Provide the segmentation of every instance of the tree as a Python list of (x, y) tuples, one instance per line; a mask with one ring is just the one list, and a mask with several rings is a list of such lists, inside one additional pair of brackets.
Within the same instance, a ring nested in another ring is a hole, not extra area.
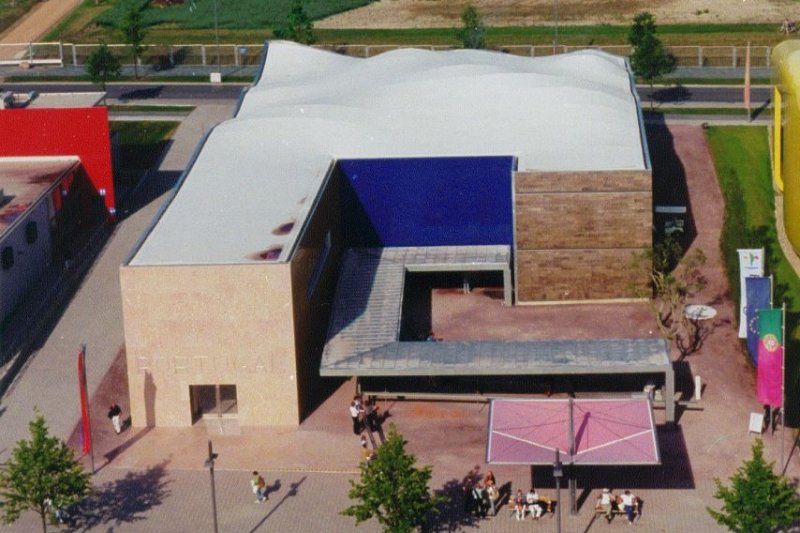
[[(632, 48), (630, 59), (631, 68), (634, 74), (650, 85), (652, 95), (652, 87), (655, 81), (665, 75), (674, 71), (678, 61), (673, 55), (666, 51), (663, 45), (656, 35), (656, 26), (654, 16), (647, 11), (636, 15), (633, 23), (628, 33), (628, 41)], [(651, 107), (653, 102), (651, 96)]]
[(458, 37), (462, 42), (464, 48), (471, 49), (484, 49), (488, 46), (485, 39), (486, 29), (476, 8), (471, 4), (467, 4), (462, 12), (461, 19), (463, 23), (463, 27), (458, 32)]
[(126, 42), (130, 45), (134, 63), (135, 78), (138, 79), (138, 65), (139, 59), (144, 49), (143, 42), (146, 34), (142, 11), (148, 5), (135, 2), (130, 2), (125, 6), (123, 16), (119, 28)]
[(788, 528), (800, 521), (800, 498), (796, 492), (796, 488), (784, 476), (773, 473), (774, 463), (767, 464), (763, 456), (763, 440), (757, 439), (752, 447), (752, 459), (744, 462), (730, 479), (732, 483), (731, 487), (723, 486), (719, 479), (715, 479), (716, 490), (714, 496), (723, 502), (722, 511), (716, 511), (707, 507), (707, 511), (720, 524), (737, 533), (769, 533), (781, 528)]
[(287, 17), (287, 22), (285, 28), (276, 29), (274, 32), (275, 37), (310, 45), (317, 41), (313, 31), (313, 23), (303, 7), (302, 0), (295, 0), (292, 9)]
[(704, 253), (698, 248), (684, 256), (681, 244), (672, 236), (668, 236), (662, 242), (655, 245), (653, 249), (634, 257), (633, 268), (640, 271), (645, 270), (649, 282), (646, 288), (636, 286), (632, 288), (635, 296), (646, 298), (661, 334), (676, 345), (683, 357), (698, 349), (702, 339), (696, 322), (689, 319), (683, 312), (688, 298), (706, 286), (706, 280), (698, 269), (707, 261)]
[(38, 414), (35, 419), (29, 423), (30, 440), (20, 440), (13, 451), (10, 459), (0, 470), (0, 510), (3, 514), (2, 521), (7, 524), (13, 524), (25, 510), (32, 510), (39, 514), (42, 522), (43, 532), (47, 532), (47, 516), (51, 506), (56, 509), (70, 507), (91, 493), (91, 477), (77, 460), (73, 451), (60, 439), (50, 436), (44, 418)]
[(405, 451), (406, 442), (392, 423), (386, 442), (378, 448), (374, 458), (361, 464), (361, 476), (359, 481), (350, 481), (349, 499), (359, 502), (344, 510), (340, 514), (355, 517), (356, 525), (375, 517), (387, 533), (407, 533), (422, 525), (429, 513), (438, 513), (437, 506), (446, 499), (442, 496), (430, 495), (427, 485), (431, 477), (431, 466), (426, 466), (421, 469), (415, 467), (416, 458)]
[(101, 43), (99, 47), (92, 52), (87, 59), (86, 68), (87, 72), (93, 83), (100, 85), (105, 92), (107, 81), (120, 77), (121, 69), (120, 60), (111, 52), (106, 43)]

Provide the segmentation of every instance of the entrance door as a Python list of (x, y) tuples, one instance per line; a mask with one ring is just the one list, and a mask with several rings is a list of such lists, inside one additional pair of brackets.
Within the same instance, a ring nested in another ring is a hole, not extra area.
[(202, 418), (210, 418), (235, 417), (238, 413), (236, 385), (232, 385), (216, 384), (217, 385), (190, 385), (190, 392), (192, 419), (193, 423)]

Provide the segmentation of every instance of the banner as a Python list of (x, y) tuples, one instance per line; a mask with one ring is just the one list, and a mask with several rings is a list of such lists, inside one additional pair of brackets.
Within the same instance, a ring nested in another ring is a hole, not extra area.
[(763, 309), (771, 309), (771, 278), (767, 277), (750, 277), (745, 280), (746, 291), (745, 291), (748, 304), (746, 309), (747, 337), (747, 344), (750, 355), (754, 365), (757, 366), (758, 344), (759, 340), (758, 331), (757, 311)]
[(740, 281), (740, 308), (739, 331), (739, 338), (747, 338), (747, 319), (745, 310), (747, 305), (745, 279), (749, 277), (756, 276), (760, 277), (764, 275), (764, 253), (763, 249), (739, 249)]
[(757, 311), (759, 336), (757, 378), (757, 397), (760, 404), (781, 407), (783, 402), (783, 339), (782, 331), (783, 309), (765, 309)]
[(92, 445), (91, 440), (91, 435), (89, 415), (89, 407), (87, 386), (85, 366), (85, 348), (81, 348), (78, 354), (78, 371), (81, 417), (81, 436), (82, 450), (84, 454), (90, 453)]

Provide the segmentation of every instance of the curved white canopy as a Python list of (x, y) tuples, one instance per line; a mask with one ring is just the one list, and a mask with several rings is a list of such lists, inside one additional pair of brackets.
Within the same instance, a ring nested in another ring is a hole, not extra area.
[[(638, 103), (625, 59), (595, 50), (541, 58), (528, 58), (490, 51), (460, 50), (434, 52), (414, 49), (393, 50), (369, 59), (353, 58), (288, 42), (270, 41), (261, 77), (245, 96), (237, 116), (213, 130), (168, 207), (129, 264), (215, 264), (259, 261), (258, 252), (275, 247), (282, 250), (277, 260), (286, 261), (330, 166), (338, 159), (459, 156), (514, 156), (519, 170), (613, 170), (646, 169), (648, 164)], [(274, 229), (288, 222), (295, 222), (294, 229), (285, 235), (273, 235)]]

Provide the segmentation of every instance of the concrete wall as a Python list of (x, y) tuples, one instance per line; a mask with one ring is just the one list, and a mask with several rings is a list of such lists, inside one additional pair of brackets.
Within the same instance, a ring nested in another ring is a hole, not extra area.
[(238, 419), (240, 425), (298, 425), (299, 417), (290, 264), (272, 264), (195, 266), (123, 266), (120, 270), (132, 422), (136, 426), (188, 426), (192, 424), (189, 385), (233, 384), (237, 385)]
[(631, 284), (644, 288), (647, 283), (646, 273), (633, 269), (631, 265), (634, 256), (652, 247), (652, 177), (650, 171), (616, 171), (612, 172), (519, 172), (514, 175), (515, 244), (517, 302), (568, 301), (620, 299), (633, 296)]

